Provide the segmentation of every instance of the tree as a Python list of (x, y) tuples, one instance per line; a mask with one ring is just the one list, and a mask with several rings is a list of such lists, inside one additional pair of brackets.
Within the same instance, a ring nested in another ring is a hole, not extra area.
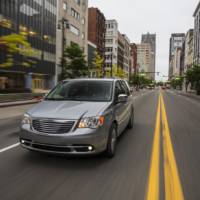
[(178, 89), (182, 89), (182, 88), (184, 77), (182, 76), (176, 76), (178, 77), (174, 77), (170, 82), (171, 86), (175, 89), (180, 88)]
[(137, 89), (138, 89), (140, 85), (140, 81), (139, 76), (138, 74), (134, 74), (130, 76), (130, 84), (133, 84), (136, 88)]
[(97, 51), (95, 51), (93, 62), (93, 65), (96, 71), (96, 74), (98, 78), (100, 78), (104, 76), (103, 67), (103, 65), (104, 59), (102, 58), (101, 57)]
[(80, 77), (88, 75), (88, 67), (86, 64), (85, 57), (83, 53), (83, 52), (78, 45), (73, 43), (73, 44), (65, 49), (64, 57), (60, 59), (63, 59), (63, 63), (61, 76), (60, 79), (62, 80), (68, 78), (73, 78)]
[(122, 68), (117, 66), (118, 65), (113, 65), (113, 75), (114, 77), (123, 78), (121, 79), (127, 78), (127, 76), (123, 69)]
[(189, 85), (190, 82), (193, 86), (194, 84), (194, 87), (198, 95), (200, 94), (200, 66), (198, 65), (194, 65), (192, 68), (188, 69), (185, 75), (186, 81), (187, 81)]
[(111, 69), (109, 68), (105, 70), (105, 76), (106, 78), (110, 78), (111, 76)]
[[(0, 67), (11, 67), (14, 65), (19, 65), (27, 67), (28, 67), (35, 62), (29, 58), (35, 54), (30, 44), (27, 40), (27, 37), (21, 34), (11, 34), (9, 35), (8, 35), (0, 37), (0, 47), (4, 49), (6, 53), (5, 61), (4, 62), (0, 64)], [(23, 59), (19, 60), (14, 59), (15, 55), (19, 55), (23, 57)]]

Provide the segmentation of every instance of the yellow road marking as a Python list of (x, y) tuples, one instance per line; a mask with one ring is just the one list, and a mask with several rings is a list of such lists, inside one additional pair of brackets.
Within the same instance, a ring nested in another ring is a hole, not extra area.
[[(169, 127), (167, 117), (163, 96), (161, 94), (161, 107), (162, 115), (163, 135), (163, 142), (164, 162), (164, 176), (165, 182), (164, 180), (165, 186), (165, 200), (184, 200), (183, 190), (182, 189), (177, 166), (174, 153), (172, 144), (171, 140)], [(155, 199), (150, 199), (153, 200)]]
[(160, 122), (161, 100), (161, 96), (159, 95), (158, 107), (157, 109), (156, 122), (154, 136), (152, 153), (151, 157), (151, 161), (150, 168), (148, 184), (146, 200), (158, 200), (159, 198), (159, 177), (160, 159)]

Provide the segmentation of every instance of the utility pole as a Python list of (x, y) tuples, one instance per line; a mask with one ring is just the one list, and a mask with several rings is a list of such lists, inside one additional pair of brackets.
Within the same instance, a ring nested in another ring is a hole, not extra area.
[(69, 23), (67, 19), (63, 18), (59, 20), (58, 23), (58, 29), (61, 29), (62, 33), (62, 40), (61, 44), (62, 43), (61, 47), (62, 51), (61, 56), (61, 76), (63, 79), (64, 71), (64, 58), (65, 52), (66, 40), (65, 33), (65, 29), (69, 29)]
[(111, 56), (111, 79), (113, 76), (113, 59), (112, 61), (113, 57), (113, 54), (109, 55)]

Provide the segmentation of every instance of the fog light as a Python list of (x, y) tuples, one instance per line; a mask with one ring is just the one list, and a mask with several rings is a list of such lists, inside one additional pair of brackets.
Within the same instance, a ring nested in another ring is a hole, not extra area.
[(89, 151), (92, 151), (93, 149), (92, 145), (91, 147), (90, 145), (88, 148)]
[(24, 144), (26, 142), (23, 140), (21, 140), (21, 143)]

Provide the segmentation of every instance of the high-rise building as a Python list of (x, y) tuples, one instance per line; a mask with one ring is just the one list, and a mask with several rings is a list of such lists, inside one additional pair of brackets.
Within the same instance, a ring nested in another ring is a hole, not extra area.
[(150, 71), (152, 63), (152, 55), (151, 53), (152, 51), (150, 43), (140, 43), (142, 44), (137, 44), (137, 62), (139, 66), (139, 71), (142, 72), (146, 73), (147, 77), (153, 79), (154, 77), (154, 73), (149, 73), (152, 71)]
[(128, 77), (129, 79), (129, 74), (131, 69), (131, 65), (130, 61), (131, 57), (130, 40), (125, 34), (122, 34), (124, 42), (124, 51), (123, 66), (123, 70)]
[(147, 34), (143, 34), (142, 36), (141, 43), (149, 43), (151, 47), (151, 63), (148, 70), (150, 71), (148, 72), (153, 72), (149, 74), (152, 79), (155, 79), (155, 73), (156, 69), (155, 71), (156, 65), (156, 34), (152, 34), (148, 33)]
[(118, 62), (118, 24), (116, 20), (106, 20), (106, 31), (105, 48), (105, 68), (107, 71), (112, 70), (113, 65), (114, 66), (117, 66)]
[(171, 35), (170, 41), (169, 58), (169, 79), (171, 79), (173, 77), (175, 72), (173, 71), (175, 70), (174, 67), (174, 63), (177, 63), (172, 59), (176, 59), (177, 61), (177, 55), (176, 57), (175, 54), (176, 52), (176, 56), (178, 51), (179, 53), (181, 48), (182, 50), (185, 39), (185, 34), (183, 33), (175, 33)]
[(88, 48), (88, 0), (60, 0), (58, 1), (58, 5), (57, 32), (57, 42), (56, 40), (57, 45), (56, 52), (57, 74), (61, 74), (61, 67), (60, 63), (63, 52), (63, 48), (64, 49), (74, 43), (80, 46), (84, 53), (87, 60)]
[(177, 47), (174, 52), (173, 59), (172, 58), (173, 62), (173, 66), (172, 64), (173, 70), (173, 76), (180, 76), (181, 74), (181, 62), (182, 48), (179, 48)]
[(139, 69), (138, 70), (137, 57), (137, 45), (135, 43), (131, 43), (130, 45), (131, 49), (131, 55), (133, 63), (132, 62), (132, 67), (131, 72), (134, 73), (138, 73)]
[(124, 34), (121, 34), (118, 29), (118, 24), (116, 20), (106, 20), (106, 35), (105, 46), (106, 44), (105, 53), (105, 65), (107, 70), (111, 69), (112, 71), (113, 67), (121, 68), (124, 72), (126, 74), (127, 78), (129, 77), (130, 69), (130, 61), (131, 57), (130, 52), (130, 41), (128, 37)]
[(97, 46), (97, 51), (99, 55), (103, 58), (104, 58), (105, 46), (105, 35), (106, 31), (105, 22), (106, 20), (104, 14), (97, 8), (93, 8), (93, 7), (88, 9), (88, 40)]
[(90, 77), (96, 77), (96, 69), (94, 67), (94, 63), (93, 63), (95, 56), (95, 54), (97, 50), (97, 46), (93, 43), (89, 41), (88, 42), (88, 64), (90, 75)]
[(191, 67), (192, 67), (194, 55), (194, 29), (190, 29), (187, 33), (185, 39), (185, 50), (184, 71), (185, 72)]
[(197, 6), (193, 15), (194, 19), (194, 63), (196, 64), (200, 64), (200, 25), (199, 21), (200, 17), (200, 1)]
[[(24, 67), (18, 64), (20, 59), (23, 63), (24, 58), (19, 55), (16, 55), (14, 64), (12, 67), (2, 68), (0, 70), (0, 89), (5, 90), (16, 91), (20, 90), (22, 91), (26, 90), (30, 90), (34, 91), (48, 89), (52, 88), (54, 86), (55, 74), (56, 48), (56, 26), (57, 4), (57, 0), (34, 0), (24, 1), (14, 0), (16, 1), (0, 0), (0, 36), (23, 32), (27, 36), (28, 40), (36, 54), (31, 58), (35, 63), (30, 67)], [(2, 50), (0, 52), (0, 63), (4, 62), (6, 52)]]

